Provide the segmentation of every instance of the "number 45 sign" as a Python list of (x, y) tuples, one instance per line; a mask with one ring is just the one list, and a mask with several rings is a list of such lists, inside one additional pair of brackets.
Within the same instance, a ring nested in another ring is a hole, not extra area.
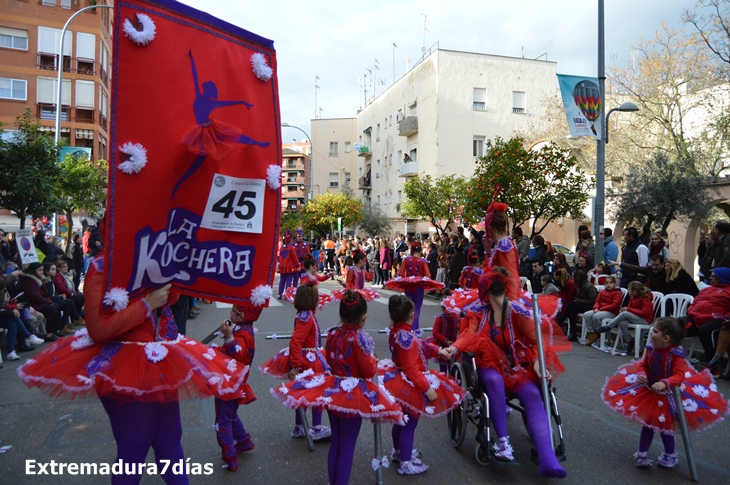
[(217, 174), (213, 178), (201, 226), (213, 230), (254, 233), (262, 234), (262, 228), (264, 208), (264, 193), (266, 182), (262, 179), (256, 179), (238, 178)]

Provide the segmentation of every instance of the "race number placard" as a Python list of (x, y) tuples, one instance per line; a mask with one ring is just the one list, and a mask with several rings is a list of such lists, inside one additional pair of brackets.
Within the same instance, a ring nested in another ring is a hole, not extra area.
[(114, 61), (112, 80), (109, 180), (105, 242), (105, 292), (117, 287), (126, 290), (132, 298), (169, 283), (188, 295), (233, 303), (249, 300), (255, 289), (273, 284), (276, 262), (281, 200), (281, 148), (276, 59), (273, 42), (173, 0), (124, 0), (115, 2)]
[(261, 233), (263, 221), (265, 180), (229, 177), (221, 174), (215, 174), (202, 221), (202, 227), (214, 230), (221, 230), (238, 232)]
[(31, 229), (24, 229), (16, 231), (16, 239), (20, 257), (23, 265), (39, 261), (34, 243)]

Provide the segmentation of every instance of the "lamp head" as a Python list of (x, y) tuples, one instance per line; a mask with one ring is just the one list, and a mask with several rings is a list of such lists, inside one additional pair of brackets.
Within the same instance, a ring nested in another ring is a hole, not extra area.
[(617, 109), (617, 111), (624, 112), (635, 112), (639, 111), (639, 107), (635, 104), (631, 102), (625, 102), (620, 105)]
[(289, 127), (291, 126), (287, 123), (283, 122), (282, 124), (281, 122), (281, 126), (284, 127)]

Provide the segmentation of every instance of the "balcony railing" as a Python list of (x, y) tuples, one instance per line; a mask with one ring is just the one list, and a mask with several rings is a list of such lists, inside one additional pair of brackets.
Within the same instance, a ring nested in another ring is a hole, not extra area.
[(105, 130), (107, 130), (107, 119), (100, 111), (99, 113), (98, 124)]
[(304, 167), (302, 163), (296, 163), (298, 162), (291, 163), (287, 162), (286, 164), (285, 162), (283, 169), (286, 171), (304, 171)]
[[(58, 55), (50, 53), (43, 53), (41, 52), (37, 54), (37, 68), (47, 70), (58, 70)], [(63, 56), (63, 68), (64, 72), (71, 72), (71, 56)]]
[(95, 61), (91, 59), (76, 59), (76, 72), (79, 74), (94, 76), (95, 72)]
[(418, 164), (415, 160), (410, 162), (400, 163), (399, 166), (399, 177), (412, 177), (418, 175)]
[[(36, 106), (36, 117), (42, 120), (47, 120), (54, 121), (56, 117), (56, 104), (38, 103)], [(61, 121), (70, 121), (70, 108), (67, 106), (62, 106), (61, 111)]]
[(369, 147), (366, 145), (361, 145), (358, 152), (358, 156), (361, 157), (369, 157), (373, 154), (370, 152)]
[(525, 108), (513, 107), (513, 113), (524, 114), (526, 113), (526, 109)]
[(359, 189), (364, 190), (370, 189), (371, 187), (371, 172), (369, 172), (364, 176), (359, 178), (358, 185)]
[(109, 79), (108, 73), (102, 68), (100, 68), (100, 78), (106, 87), (108, 87)]
[(398, 136), (409, 136), (418, 133), (418, 120), (416, 116), (409, 116), (402, 119), (398, 124)]

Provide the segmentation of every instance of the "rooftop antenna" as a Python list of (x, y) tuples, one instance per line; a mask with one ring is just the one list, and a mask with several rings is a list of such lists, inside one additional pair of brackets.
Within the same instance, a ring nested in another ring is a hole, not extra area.
[(315, 77), (315, 119), (317, 119), (317, 91), (319, 88), (318, 84), (319, 78), (317, 74)]
[(425, 37), (427, 31), (430, 35), (435, 35), (434, 32), (427, 28), (426, 24), (427, 20), (427, 14), (421, 13), (421, 14), (424, 18), (423, 34), (422, 47), (421, 49), (422, 55), (425, 55), (426, 50), (425, 45)]
[[(375, 76), (373, 80), (374, 86), (374, 96), (377, 96), (377, 72), (375, 72)], [(379, 70), (379, 61), (375, 57), (374, 70), (375, 71)]]
[(395, 64), (395, 50), (397, 47), (397, 46), (394, 42), (392, 43), (393, 49), (393, 84), (394, 84), (396, 79)]

